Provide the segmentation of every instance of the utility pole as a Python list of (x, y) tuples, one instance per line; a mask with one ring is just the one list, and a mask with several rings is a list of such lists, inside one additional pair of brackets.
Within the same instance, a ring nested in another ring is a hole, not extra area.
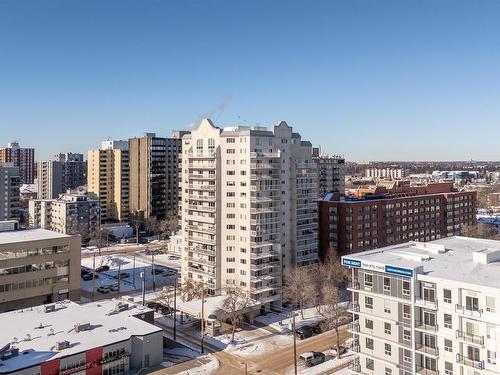
[(142, 304), (144, 307), (145, 303), (145, 291), (146, 287), (145, 278), (145, 271), (144, 271), (140, 274), (142, 286)]
[(177, 284), (178, 276), (177, 271), (175, 275), (174, 288), (174, 321), (173, 332), (173, 336), (174, 342), (176, 339), (176, 310), (177, 312), (176, 306), (177, 288)]
[(201, 352), (203, 355), (204, 351), (204, 309), (205, 295), (205, 291), (204, 287), (202, 287), (201, 294), (201, 315), (200, 319), (201, 331)]
[(155, 273), (156, 275), (155, 271), (154, 254), (154, 250), (152, 250), (151, 255), (152, 268), (153, 286), (153, 292), (157, 291), (156, 290)]
[(135, 278), (136, 273), (135, 270), (136, 272), (135, 254), (134, 252), (133, 257), (133, 286), (135, 290), (136, 285)]
[(92, 301), (95, 301), (95, 251), (93, 254), (93, 265), (92, 282)]
[(297, 375), (297, 357), (296, 338), (295, 314), (295, 310), (293, 313), (293, 318), (292, 322), (293, 328), (293, 344), (294, 362), (294, 374)]
[(121, 269), (121, 263), (119, 263), (118, 266), (118, 298), (120, 298), (121, 284), (121, 275), (120, 277)]

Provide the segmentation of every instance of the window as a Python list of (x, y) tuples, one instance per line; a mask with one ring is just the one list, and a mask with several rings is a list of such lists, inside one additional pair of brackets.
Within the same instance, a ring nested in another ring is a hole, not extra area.
[(491, 313), (495, 313), (496, 309), (495, 308), (495, 298), (493, 297), (486, 296), (486, 311)]
[(391, 324), (389, 323), (384, 323), (384, 330), (385, 334), (386, 334), (390, 335), (391, 333)]
[(403, 332), (403, 339), (406, 341), (411, 341), (411, 331), (406, 329), (404, 329)]
[(445, 362), (445, 375), (453, 375), (453, 364), (449, 362)]
[(385, 344), (385, 353), (386, 355), (391, 356), (391, 345), (386, 343)]
[(488, 350), (487, 353), (487, 359), (488, 363), (493, 364), (495, 365), (496, 363), (496, 352), (495, 352)]
[(410, 296), (410, 282), (408, 281), (403, 281), (403, 288), (402, 292), (403, 296)]
[(366, 358), (366, 368), (373, 371), (374, 369), (374, 363), (373, 359), (369, 358)]
[(373, 330), (373, 320), (367, 319), (365, 319), (365, 327), (368, 329)]
[(444, 314), (444, 327), (450, 329), (452, 328), (452, 315), (448, 314)]
[(479, 311), (479, 303), (478, 298), (470, 296), (466, 296), (466, 310), (473, 311)]
[(374, 342), (372, 338), (368, 338), (367, 336), (366, 341), (366, 348), (372, 350), (373, 350), (374, 344)]
[(390, 308), (391, 302), (387, 300), (384, 300), (384, 312), (390, 314), (391, 312), (391, 306)]
[(383, 286), (384, 291), (389, 292), (391, 291), (391, 279), (387, 277), (384, 277), (384, 288)]
[(403, 305), (403, 318), (406, 319), (411, 319), (411, 306), (409, 305)]
[(391, 369), (387, 367), (385, 367), (385, 375), (392, 375), (392, 369)]
[(365, 287), (365, 288), (370, 289), (372, 288), (373, 284), (373, 275), (371, 274), (365, 273), (364, 277)]
[(448, 289), (444, 289), (443, 292), (443, 301), (446, 303), (451, 303), (452, 301), (451, 292), (452, 291)]
[(371, 297), (365, 296), (365, 308), (369, 309), (373, 309), (373, 298)]
[(409, 363), (413, 362), (412, 361), (411, 356), (411, 351), (407, 349), (404, 349), (403, 358), (404, 362)]
[(448, 352), (453, 352), (453, 345), (451, 340), (447, 339), (445, 339), (444, 342), (444, 350)]

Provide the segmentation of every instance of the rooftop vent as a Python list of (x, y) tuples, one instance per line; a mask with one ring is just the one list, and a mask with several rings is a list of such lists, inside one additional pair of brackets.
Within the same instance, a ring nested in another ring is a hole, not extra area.
[(434, 254), (442, 254), (446, 252), (446, 249), (444, 245), (428, 243), (424, 243), (416, 241), (412, 241), (412, 247), (426, 251), (430, 252)]
[(66, 340), (63, 341), (57, 342), (56, 343), (56, 348), (57, 350), (61, 350), (66, 349), (70, 347), (70, 342)]
[(493, 262), (500, 261), (500, 249), (496, 249), (487, 248), (473, 252), (473, 262), (479, 264), (488, 264)]
[(45, 308), (45, 313), (54, 312), (55, 310), (55, 305), (46, 305)]
[(18, 356), (19, 354), (19, 349), (17, 348), (13, 348), (13, 347), (3, 352), (0, 357), (1, 360), (7, 360)]
[(74, 325), (74, 331), (77, 332), (87, 331), (90, 330), (90, 323), (79, 323)]

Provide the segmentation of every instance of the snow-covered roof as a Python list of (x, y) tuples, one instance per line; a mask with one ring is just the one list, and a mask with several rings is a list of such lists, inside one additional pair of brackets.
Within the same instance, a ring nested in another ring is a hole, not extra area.
[(494, 288), (500, 288), (500, 241), (455, 236), (424, 243), (410, 242), (344, 256), (343, 259), (359, 261), (367, 265), (374, 264), (381, 266), (388, 265), (413, 270), (414, 274), (423, 275), (427, 278), (450, 280), (476, 285)]
[[(80, 353), (93, 348), (106, 346), (118, 342), (127, 340), (132, 336), (149, 335), (162, 329), (132, 316), (151, 311), (151, 309), (120, 300), (106, 300), (82, 305), (67, 301), (55, 304), (55, 311), (45, 312), (45, 306), (39, 306), (0, 314), (0, 347), (10, 343), (12, 347), (19, 349), (19, 356), (4, 360), (0, 360), (0, 374), (34, 366), (51, 359), (64, 357)], [(75, 325), (90, 323), (90, 329), (76, 332)], [(57, 350), (56, 342), (69, 341), (69, 348)], [(118, 302), (128, 304), (128, 308), (121, 311), (116, 310)]]
[(72, 236), (61, 233), (43, 229), (27, 229), (25, 230), (14, 230), (10, 231), (0, 232), (0, 245), (12, 244), (22, 242), (44, 240), (62, 238), (67, 238)]
[[(220, 315), (223, 311), (223, 307), (224, 301), (227, 297), (227, 295), (220, 295), (216, 296), (205, 297), (204, 311), (205, 319), (210, 315)], [(194, 299), (190, 301), (183, 301), (179, 298), (177, 301), (177, 305), (178, 309), (191, 315), (199, 317), (201, 314), (201, 299)], [(251, 298), (248, 304), (248, 309), (256, 307), (260, 305), (260, 302), (252, 299)]]

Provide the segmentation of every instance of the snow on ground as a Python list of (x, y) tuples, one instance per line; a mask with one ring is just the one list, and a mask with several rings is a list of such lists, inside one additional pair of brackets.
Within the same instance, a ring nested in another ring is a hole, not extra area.
[[(354, 358), (354, 352), (349, 351), (343, 354), (341, 359), (334, 358), (330, 351), (325, 352), (326, 358), (325, 362), (312, 367), (305, 367), (301, 369), (300, 374), (303, 375), (316, 375), (323, 374), (334, 369), (347, 364), (349, 362)], [(289, 374), (293, 374), (293, 369), (287, 373)], [(342, 372), (336, 372), (333, 374), (342, 374)], [(350, 372), (346, 372), (347, 375)]]
[[(130, 276), (122, 279), (120, 285), (121, 292), (126, 293), (134, 291), (142, 288), (140, 273), (144, 272), (146, 279), (146, 289), (150, 290), (153, 284), (152, 265), (138, 257), (135, 258), (135, 273), (134, 270), (134, 259), (133, 255), (121, 255), (103, 255), (95, 257), (95, 267), (106, 266), (110, 267), (110, 271), (100, 272), (96, 274), (100, 277), (94, 281), (96, 288), (100, 286), (109, 286), (117, 283), (119, 281), (113, 277), (117, 275), (119, 265), (120, 267), (120, 272), (126, 273)], [(163, 276), (161, 273), (154, 276), (157, 289), (161, 289), (162, 286), (171, 285), (175, 279), (175, 276)], [(92, 280), (85, 281), (81, 278), (81, 289), (88, 291), (92, 291)], [(93, 258), (82, 258), (81, 265), (91, 269), (93, 268)], [(168, 267), (161, 265), (154, 265), (157, 267), (167, 269)]]
[(347, 367), (345, 368), (344, 368), (333, 373), (332, 375), (352, 375), (352, 373)]
[(219, 366), (219, 361), (214, 355), (210, 354), (208, 355), (197, 358), (197, 363), (200, 363), (200, 366), (191, 368), (191, 369), (182, 372), (177, 375), (208, 375), (212, 374), (217, 370)]
[[(105, 247), (101, 247), (100, 252), (102, 253), (120, 250), (121, 249), (138, 247), (138, 250), (143, 249), (145, 249), (145, 245), (141, 244), (131, 243), (127, 244), (116, 244), (109, 246)], [(89, 246), (87, 247), (82, 247), (81, 250), (82, 255), (90, 255), (93, 253), (98, 253), (100, 249), (96, 246)]]
[[(292, 327), (292, 317), (293, 309), (288, 311), (284, 311), (281, 313), (268, 313), (265, 315), (261, 315), (256, 317), (257, 321), (263, 324), (268, 325), (281, 332), (289, 332)], [(296, 328), (300, 327), (303, 325), (313, 325), (320, 322), (324, 319), (321, 315), (319, 315), (315, 307), (312, 307), (304, 309), (304, 317), (303, 319), (300, 310), (295, 310), (296, 316)]]

